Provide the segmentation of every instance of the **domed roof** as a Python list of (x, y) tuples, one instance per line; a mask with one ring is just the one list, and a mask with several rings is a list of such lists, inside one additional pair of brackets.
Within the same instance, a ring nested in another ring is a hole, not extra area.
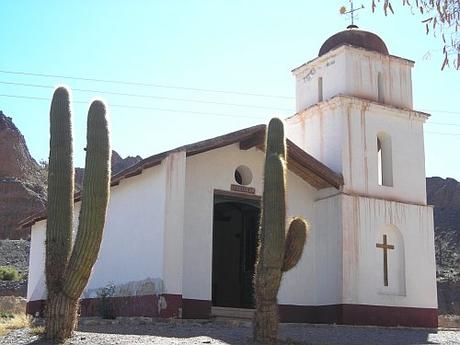
[(363, 48), (367, 50), (374, 51), (385, 55), (389, 55), (388, 50), (383, 40), (377, 35), (371, 32), (366, 31), (358, 29), (358, 26), (351, 25), (345, 30), (337, 33), (327, 39), (323, 44), (320, 49), (318, 56), (322, 56), (328, 52), (343, 45), (351, 45), (357, 47)]

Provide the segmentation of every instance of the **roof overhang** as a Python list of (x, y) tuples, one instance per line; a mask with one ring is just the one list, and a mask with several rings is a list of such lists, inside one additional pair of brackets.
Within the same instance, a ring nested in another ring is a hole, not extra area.
[(347, 51), (352, 51), (359, 54), (367, 56), (374, 57), (380, 59), (385, 59), (402, 64), (408, 65), (412, 67), (414, 66), (415, 62), (412, 60), (404, 58), (394, 55), (386, 55), (360, 47), (353, 46), (348, 44), (343, 44), (331, 50), (325, 54), (314, 58), (303, 64), (291, 70), (292, 74), (296, 74), (300, 72), (305, 68), (315, 67), (322, 64), (338, 55)]
[[(116, 186), (124, 179), (130, 178), (141, 174), (144, 170), (161, 164), (164, 159), (174, 152), (181, 152), (185, 151), (187, 157), (191, 156), (226, 146), (238, 143), (241, 150), (247, 150), (255, 147), (264, 150), (265, 140), (266, 125), (258, 125), (238, 131), (206, 140), (176, 148), (144, 159), (132, 166), (112, 176), (111, 181), (111, 186)], [(320, 189), (332, 187), (338, 189), (343, 185), (343, 177), (333, 171), (325, 165), (317, 160), (288, 139), (287, 140), (287, 168), (300, 177), (315, 188)], [(31, 216), (21, 221), (18, 227), (22, 228), (31, 226), (37, 222), (47, 218), (46, 212), (42, 212)], [(74, 202), (81, 201), (81, 192), (75, 194)]]

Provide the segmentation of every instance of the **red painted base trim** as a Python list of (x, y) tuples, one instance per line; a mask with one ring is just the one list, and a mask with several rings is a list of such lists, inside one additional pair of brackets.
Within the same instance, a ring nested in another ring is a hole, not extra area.
[(339, 305), (317, 306), (306, 306), (284, 305), (279, 305), (280, 322), (322, 323), (330, 323), (354, 325), (371, 325), (392, 327), (396, 326), (438, 328), (438, 313), (437, 309), (428, 308), (394, 307), (366, 305), (340, 304)]
[(333, 323), (340, 324), (341, 322), (339, 306), (332, 305), (330, 306), (310, 306), (288, 305), (279, 305), (279, 316), (281, 322), (298, 323)]
[[(164, 294), (159, 296), (155, 295), (132, 296), (122, 297), (108, 297), (105, 302), (107, 307), (112, 309), (113, 315), (120, 316), (139, 316), (162, 317), (168, 318), (173, 317), (180, 317), (180, 310), (182, 306), (182, 296), (174, 294)], [(84, 317), (87, 316), (97, 316), (101, 315), (101, 308), (102, 298), (87, 298), (80, 301), (80, 315)], [(36, 301), (31, 301), (27, 303), (26, 313), (34, 315), (37, 313), (43, 317), (46, 303), (45, 299)]]
[(44, 315), (45, 303), (47, 302), (44, 300), (34, 300), (36, 301), (31, 301), (27, 302), (26, 309), (26, 313), (34, 316), (37, 315), (41, 317), (45, 316)]
[(182, 317), (185, 319), (207, 319), (211, 317), (211, 312), (212, 302), (209, 300), (184, 299), (183, 299), (182, 300)]
[[(438, 328), (438, 314), (437, 309), (427, 308), (394, 307), (365, 305), (339, 304), (338, 305), (318, 306), (279, 305), (280, 322), (309, 323), (330, 323), (354, 325), (399, 326), (415, 327)], [(212, 302), (208, 300), (183, 299), (181, 295), (166, 294), (160, 296), (161, 301), (156, 295), (122, 297), (112, 297), (107, 300), (114, 309), (114, 315), (124, 316), (179, 317), (186, 319), (206, 319), (211, 317)], [(81, 316), (100, 316), (101, 299), (96, 299), (82, 299), (81, 304)], [(34, 315), (38, 312), (42, 317), (45, 306), (45, 300), (27, 302), (27, 313)], [(159, 311), (158, 304), (164, 307)], [(182, 315), (180, 312), (182, 307)]]
[(364, 305), (356, 305), (344, 304), (342, 307), (342, 324), (368, 325), (391, 326), (424, 327), (433, 328), (438, 328), (438, 310), (430, 308), (393, 307)]

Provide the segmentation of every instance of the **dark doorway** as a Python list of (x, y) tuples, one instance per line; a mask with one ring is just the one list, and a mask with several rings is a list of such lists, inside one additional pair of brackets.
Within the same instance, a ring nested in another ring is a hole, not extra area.
[(256, 257), (258, 225), (260, 214), (260, 201), (233, 197), (216, 195), (214, 200), (213, 231), (213, 255), (212, 278), (212, 301), (214, 306), (242, 308), (254, 308), (254, 301), (253, 277)]

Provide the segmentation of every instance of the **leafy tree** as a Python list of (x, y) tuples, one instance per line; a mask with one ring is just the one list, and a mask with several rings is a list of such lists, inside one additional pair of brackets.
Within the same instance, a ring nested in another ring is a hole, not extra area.
[[(452, 66), (458, 70), (460, 69), (460, 0), (402, 0), (402, 5), (410, 7), (412, 11), (419, 11), (425, 18), (421, 21), (425, 26), (425, 30), (426, 34), (432, 33), (435, 37), (439, 37), (442, 41), (444, 59), (441, 67), (441, 71), (452, 63)], [(378, 3), (383, 3), (383, 10), (386, 16), (390, 12), (394, 14), (394, 11), (391, 0), (377, 0)], [(374, 12), (377, 6), (375, 0), (372, 0), (372, 11)]]

